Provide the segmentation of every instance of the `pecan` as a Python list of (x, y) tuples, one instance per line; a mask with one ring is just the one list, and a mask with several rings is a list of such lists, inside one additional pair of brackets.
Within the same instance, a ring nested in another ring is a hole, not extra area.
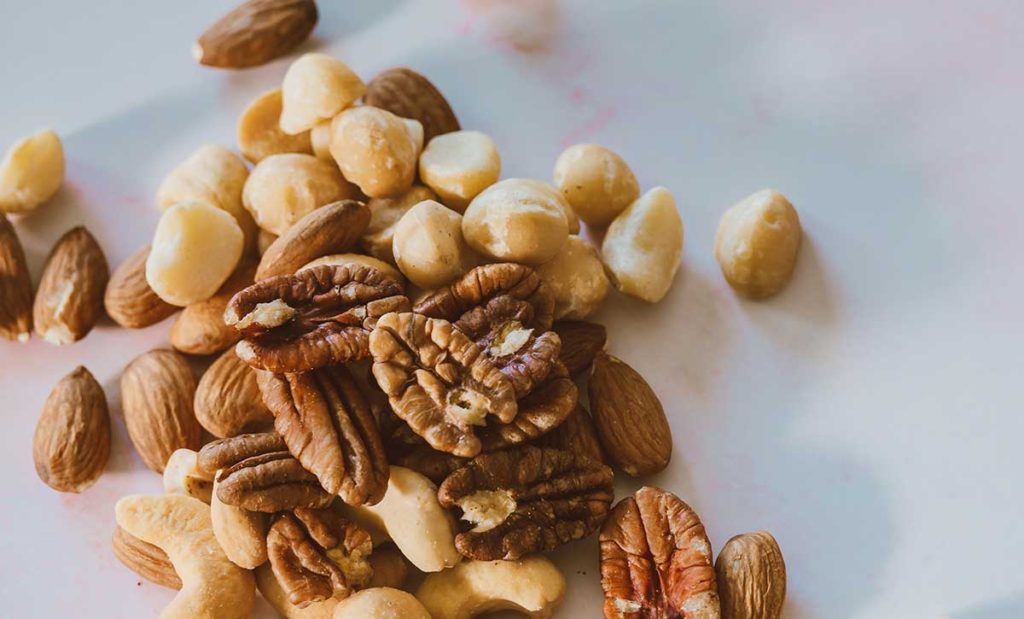
[(472, 457), (480, 452), (481, 442), (473, 433), (473, 425), (484, 425), (488, 415), (493, 415), (506, 424), (516, 416), (518, 408), (511, 383), (483, 354), (480, 348), (446, 321), (411, 313), (395, 313), (382, 317), (370, 337), (370, 348), (374, 361), (373, 372), (378, 383), (387, 395), (393, 411), (434, 448), (459, 456)]
[(267, 539), (269, 559), (274, 573), (292, 604), (301, 608), (334, 597), (342, 599), (369, 583), (373, 570), (368, 560), (372, 550), (371, 536), (365, 530), (332, 509), (313, 509), (297, 508), (294, 512), (280, 515), (271, 527)]
[(406, 310), (410, 306), (401, 285), (380, 271), (364, 265), (348, 264), (306, 268), (293, 275), (267, 278), (237, 293), (230, 301), (224, 315), (224, 321), (239, 331), (245, 339), (237, 345), (238, 356), (254, 367), (278, 373), (306, 371), (325, 366), (368, 357), (368, 333), (380, 316), (388, 312)]
[(535, 443), (536, 445), (556, 448), (576, 453), (581, 453), (588, 456), (595, 461), (604, 462), (604, 457), (597, 433), (590, 415), (581, 403), (577, 403), (575, 408), (562, 423), (550, 432), (540, 437)]
[(504, 295), (529, 302), (535, 308), (531, 322), (526, 326), (543, 331), (551, 328), (555, 300), (541, 287), (541, 279), (531, 267), (512, 263), (497, 263), (477, 267), (452, 284), (435, 292), (418, 303), (413, 311), (434, 318), (442, 318), (454, 322), (467, 312), (478, 306), (484, 305), (493, 298)]
[(576, 384), (570, 379), (567, 369), (557, 360), (553, 371), (547, 382), (539, 387), (519, 402), (519, 410), (512, 422), (505, 424), (493, 424), (481, 429), (479, 433), (484, 451), (493, 451), (537, 438), (555, 429), (563, 423), (577, 405), (578, 391)]
[(513, 560), (532, 553), (547, 551), (593, 533), (605, 518), (613, 497), (611, 469), (582, 455), (549, 448), (522, 446), (514, 449), (480, 455), (452, 474), (441, 485), (437, 494), (441, 504), (448, 508), (460, 507), (464, 519), (475, 525), (473, 529), (458, 534), (455, 539), (456, 548), (465, 556), (479, 560)]
[(720, 615), (715, 573), (712, 563), (712, 550), (704, 528), (695, 512), (679, 498), (659, 488), (643, 487), (634, 495), (619, 502), (611, 512), (600, 533), (600, 552), (602, 583), (605, 597), (604, 615), (607, 619), (648, 618), (717, 619)]
[(316, 475), (324, 489), (351, 505), (374, 504), (379, 502), (387, 488), (388, 466), (376, 421), (367, 400), (346, 368), (342, 366), (332, 366), (301, 374), (273, 374), (261, 372), (257, 379), (265, 402), (275, 416), (275, 427), (292, 453), (306, 469)]
[(248, 458), (273, 452), (288, 451), (283, 438), (273, 432), (243, 434), (213, 441), (202, 447), (198, 454), (197, 461), (197, 469), (211, 478), (221, 469), (226, 469)]
[(423, 475), (438, 485), (453, 472), (463, 466), (469, 460), (448, 453), (437, 451), (421, 440), (417, 443), (412, 445), (398, 444), (393, 447), (389, 446), (388, 455), (390, 460), (394, 465), (408, 468)]

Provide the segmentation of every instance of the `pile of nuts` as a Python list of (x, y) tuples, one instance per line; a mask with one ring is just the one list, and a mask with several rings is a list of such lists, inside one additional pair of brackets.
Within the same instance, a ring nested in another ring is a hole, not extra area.
[[(258, 97), (242, 114), (238, 127), (239, 156), (222, 146), (205, 145), (168, 174), (156, 194), (162, 213), (152, 240), (109, 274), (97, 241), (79, 226), (62, 237), (49, 258), (34, 301), (23, 253), (11, 223), (0, 215), (0, 336), (24, 341), (32, 328), (53, 344), (84, 338), (103, 310), (123, 328), (144, 328), (177, 313), (169, 337), (174, 350), (151, 350), (129, 363), (121, 378), (122, 406), (129, 436), (145, 465), (163, 475), (165, 495), (124, 497), (117, 503), (113, 550), (124, 564), (150, 581), (180, 590), (162, 617), (248, 617), (257, 589), (285, 617), (470, 617), (504, 607), (547, 618), (563, 598), (566, 580), (542, 554), (598, 532), (605, 617), (778, 618), (785, 594), (785, 567), (777, 542), (765, 531), (731, 538), (713, 563), (710, 543), (696, 512), (668, 491), (646, 486), (613, 505), (613, 470), (638, 478), (665, 469), (672, 454), (671, 431), (661, 403), (648, 383), (630, 365), (606, 352), (606, 329), (588, 319), (613, 289), (653, 304), (666, 296), (680, 262), (684, 230), (672, 194), (661, 186), (642, 192), (625, 160), (606, 147), (586, 144), (566, 148), (554, 165), (554, 182), (501, 177), (500, 151), (489, 135), (463, 129), (439, 89), (410, 68), (389, 69), (365, 84), (347, 65), (324, 54), (306, 54), (290, 65), (281, 88)], [(57, 491), (80, 492), (100, 477), (110, 452), (110, 420), (103, 390), (87, 369), (79, 367), (53, 388), (38, 422), (32, 452), (40, 478)], [(764, 190), (740, 202), (722, 216), (714, 251), (727, 282), (746, 297), (762, 298), (780, 291), (792, 274), (800, 241), (799, 218), (782, 194)], [(64, 170), (60, 140), (46, 131), (16, 145), (0, 166), (0, 211), (27, 212), (56, 193)], [(185, 355), (219, 355), (197, 382)], [(605, 236), (599, 249), (580, 235), (581, 223)], [(413, 569), (426, 574), (412, 595), (403, 590)], [(586, 384), (589, 413), (578, 395)]]

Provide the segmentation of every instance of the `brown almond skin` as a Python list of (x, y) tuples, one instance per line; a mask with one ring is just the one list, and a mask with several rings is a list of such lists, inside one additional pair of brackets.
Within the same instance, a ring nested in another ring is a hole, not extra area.
[(306, 215), (275, 240), (262, 255), (255, 277), (257, 281), (280, 275), (290, 275), (309, 262), (326, 255), (346, 252), (355, 246), (368, 226), (371, 213), (365, 204), (352, 200), (344, 200), (320, 207)]
[(12, 225), (4, 214), (0, 213), (0, 338), (24, 342), (29, 339), (32, 328), (32, 288), (23, 248)]
[(582, 373), (590, 368), (597, 353), (604, 350), (607, 342), (607, 335), (605, 327), (601, 324), (578, 320), (565, 320), (556, 322), (552, 328), (559, 336), (561, 343), (559, 358), (572, 375)]
[(595, 358), (588, 386), (592, 417), (605, 453), (610, 462), (631, 476), (637, 477), (652, 474), (664, 469), (670, 461), (672, 450), (671, 431), (661, 403), (649, 385), (638, 372), (621, 360), (604, 352), (599, 352)]
[(407, 67), (395, 67), (381, 72), (367, 84), (367, 91), (364, 98), (366, 104), (386, 110), (404, 118), (415, 119), (424, 127), (424, 144), (437, 135), (459, 130), (460, 124), (446, 99), (433, 83), (423, 75)]
[(177, 590), (181, 589), (182, 583), (167, 555), (163, 550), (138, 538), (123, 530), (120, 526), (116, 526), (111, 540), (113, 552), (119, 561), (138, 575), (158, 585)]
[(106, 465), (110, 450), (110, 423), (106, 398), (100, 385), (86, 368), (79, 366), (56, 385), (46, 400), (34, 433), (32, 452), (36, 470), (40, 479), (52, 488), (61, 492), (78, 493), (92, 485), (99, 477)]
[(256, 381), (256, 371), (237, 357), (234, 348), (228, 348), (205, 372), (199, 382), (194, 401), (195, 415), (201, 426), (217, 438), (228, 438), (243, 434), (269, 431), (273, 428), (274, 417), (264, 403)]
[(186, 307), (173, 323), (170, 334), (170, 340), (172, 347), (181, 352), (194, 355), (207, 355), (219, 353), (236, 343), (240, 338), (239, 332), (224, 323), (223, 314), (232, 296), (253, 283), (256, 266), (254, 262), (248, 261), (239, 266), (213, 297)]
[(86, 336), (102, 315), (104, 292), (109, 279), (109, 267), (103, 252), (93, 236), (81, 225), (67, 232), (53, 248), (47, 261), (35, 298), (33, 310), (33, 320), (36, 333), (52, 344), (62, 345), (77, 341)]
[(172, 315), (178, 308), (160, 299), (148, 284), (145, 275), (145, 264), (151, 248), (147, 245), (131, 255), (114, 270), (107, 285), (104, 297), (104, 305), (107, 315), (122, 327), (133, 329), (144, 328), (157, 323)]
[(191, 369), (183, 356), (171, 350), (153, 350), (141, 355), (128, 364), (121, 377), (122, 407), (129, 436), (145, 465), (161, 474), (170, 455), (179, 448), (198, 450), (201, 445), (201, 428), (193, 412), (193, 402), (196, 390), (196, 382)]
[(786, 569), (781, 550), (775, 538), (766, 530), (738, 535), (730, 539), (720, 551), (715, 566), (723, 619), (778, 619), (781, 615), (786, 593)]
[(313, 0), (248, 0), (225, 15), (207, 29), (199, 38), (194, 48), (194, 55), (197, 61), (204, 65), (221, 68), (238, 69), (261, 65), (287, 53), (304, 41), (317, 23), (318, 17), (317, 7)]

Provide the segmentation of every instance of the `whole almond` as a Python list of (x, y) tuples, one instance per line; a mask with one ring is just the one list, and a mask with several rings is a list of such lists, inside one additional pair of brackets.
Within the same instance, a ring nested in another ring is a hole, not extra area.
[(193, 48), (193, 55), (199, 63), (213, 67), (237, 69), (261, 65), (285, 54), (304, 41), (317, 23), (318, 17), (317, 7), (313, 0), (248, 0), (225, 15), (206, 30), (199, 38)]
[(778, 619), (781, 614), (786, 592), (786, 569), (781, 550), (773, 536), (765, 530), (736, 536), (730, 539), (719, 553), (715, 566), (723, 619)]
[(218, 438), (234, 437), (240, 434), (267, 431), (273, 427), (274, 417), (264, 403), (256, 381), (256, 373), (253, 368), (239, 359), (233, 347), (227, 350), (212, 364), (199, 381), (194, 402), (195, 415), (202, 427)]
[(358, 242), (369, 223), (370, 211), (365, 204), (352, 200), (344, 200), (323, 206), (306, 215), (275, 240), (264, 252), (255, 275), (257, 281), (280, 275), (289, 275), (314, 259), (327, 255), (346, 252)]
[(215, 295), (206, 300), (187, 306), (173, 323), (170, 334), (170, 342), (175, 349), (188, 354), (201, 355), (215, 354), (233, 345), (239, 338), (238, 332), (224, 323), (223, 314), (229, 301), (234, 294), (252, 284), (256, 268), (255, 262), (246, 261), (236, 269)]
[(169, 350), (154, 350), (138, 356), (125, 369), (121, 378), (122, 408), (129, 436), (145, 464), (154, 471), (162, 473), (169, 457), (178, 448), (198, 450), (201, 444), (201, 428), (193, 413), (193, 404), (196, 388), (196, 382), (191, 369), (182, 355)]
[(93, 236), (81, 225), (67, 232), (55, 245), (48, 258), (36, 295), (33, 310), (33, 320), (36, 332), (50, 343), (61, 345), (78, 341), (90, 331), (102, 315), (104, 291), (109, 278), (109, 268), (104, 254)]
[(157, 546), (147, 543), (123, 530), (120, 526), (116, 526), (112, 538), (112, 548), (115, 555), (124, 565), (140, 576), (159, 585), (176, 590), (181, 590), (182, 583), (166, 553)]
[(24, 342), (29, 339), (32, 328), (32, 287), (23, 249), (15, 231), (5, 215), (0, 214), (0, 338)]
[(561, 342), (560, 359), (572, 375), (578, 374), (590, 368), (598, 352), (604, 350), (607, 340), (607, 333), (604, 325), (585, 321), (566, 320), (556, 322), (552, 328), (559, 336)]
[(638, 372), (621, 360), (604, 352), (599, 352), (595, 357), (589, 384), (589, 398), (594, 421), (605, 453), (613, 464), (634, 477), (656, 473), (666, 467), (671, 457), (672, 447), (671, 431), (661, 403), (649, 385)]
[(56, 385), (47, 398), (35, 430), (32, 450), (36, 471), (41, 480), (57, 491), (78, 493), (92, 485), (99, 477), (106, 465), (110, 450), (110, 424), (106, 398), (100, 385), (86, 368), (79, 366)]
[(367, 90), (364, 98), (367, 105), (381, 108), (401, 117), (419, 121), (424, 129), (424, 145), (437, 135), (459, 130), (460, 125), (448, 102), (438, 89), (424, 76), (406, 67), (397, 67), (383, 71), (367, 84)]
[(160, 299), (145, 280), (145, 264), (151, 247), (147, 245), (130, 256), (114, 270), (107, 285), (104, 297), (104, 306), (108, 315), (120, 326), (133, 329), (148, 327), (161, 321), (173, 314), (178, 308)]

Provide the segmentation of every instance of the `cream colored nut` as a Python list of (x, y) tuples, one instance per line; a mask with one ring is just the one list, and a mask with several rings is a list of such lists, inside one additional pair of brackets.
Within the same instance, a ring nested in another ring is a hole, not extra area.
[(554, 257), (566, 242), (570, 229), (567, 213), (571, 210), (557, 191), (540, 181), (524, 179), (507, 179), (491, 186), (475, 197), (465, 211), (462, 226), (464, 239), (475, 250), (496, 260), (535, 265), (543, 264)]
[(367, 205), (371, 212), (371, 221), (361, 240), (362, 247), (371, 255), (388, 263), (395, 264), (393, 253), (393, 240), (395, 225), (407, 211), (420, 202), (437, 198), (436, 194), (428, 188), (420, 185), (415, 185), (397, 198), (376, 198), (368, 201)]
[(294, 135), (290, 135), (282, 131), (279, 124), (283, 103), (282, 89), (275, 89), (259, 96), (248, 106), (241, 116), (237, 128), (237, 138), (239, 149), (245, 158), (254, 164), (271, 155), (286, 153), (300, 153), (309, 154), (313, 152), (311, 142), (310, 131), (304, 131)]
[(213, 531), (222, 550), (233, 563), (245, 569), (253, 569), (268, 561), (267, 536), (269, 528), (269, 514), (253, 512), (231, 505), (224, 504), (217, 495), (217, 483), (215, 480), (210, 503), (210, 509)]
[(592, 144), (579, 144), (567, 148), (557, 159), (554, 170), (554, 181), (555, 185), (582, 220), (590, 226), (600, 228), (607, 226), (640, 195), (637, 179), (627, 164), (617, 153), (603, 146)]
[(30, 211), (50, 199), (59, 189), (63, 183), (65, 168), (63, 147), (60, 139), (54, 131), (45, 129), (17, 142), (10, 147), (0, 165), (0, 212), (15, 213)]
[(431, 619), (431, 616), (419, 601), (409, 593), (396, 589), (384, 587), (378, 587), (360, 591), (339, 602), (334, 612), (333, 619)]
[(259, 255), (262, 256), (273, 242), (279, 237), (277, 235), (260, 228), (258, 232), (257, 245)]
[(413, 143), (417, 159), (423, 151), (424, 143), (424, 129), (421, 123), (415, 119), (401, 118), (401, 119), (406, 126), (406, 128)]
[(437, 496), (437, 487), (426, 477), (412, 470), (397, 466), (391, 466), (388, 487), (384, 497), (378, 504), (366, 508), (379, 516), (392, 540), (407, 559), (420, 570), (426, 572), (436, 572), (458, 564), (462, 557), (454, 545), (455, 524), (452, 515), (440, 505)]
[(416, 286), (427, 289), (435, 289), (451, 282), (477, 265), (477, 258), (463, 239), (462, 216), (432, 199), (417, 204), (404, 215), (395, 226), (393, 245), (394, 256), (400, 270)]
[(439, 135), (433, 138), (420, 156), (419, 169), (421, 180), (437, 193), (445, 204), (462, 213), (474, 197), (497, 181), (500, 175), (501, 163), (500, 156), (494, 141), (484, 133), (464, 130)]
[(171, 305), (184, 306), (212, 297), (237, 266), (243, 250), (243, 234), (234, 218), (224, 211), (202, 202), (183, 202), (164, 210), (157, 227), (146, 263), (146, 280), (159, 297)]
[(313, 153), (317, 158), (334, 163), (334, 159), (330, 152), (331, 134), (331, 120), (325, 120), (314, 126), (310, 131), (311, 144)]
[(286, 134), (295, 135), (311, 129), (319, 122), (330, 119), (359, 99), (367, 91), (364, 83), (348, 66), (336, 59), (324, 54), (312, 53), (304, 55), (291, 64), (285, 75), (282, 86), (283, 104), (280, 120), (280, 127)]
[(221, 550), (214, 536), (209, 506), (194, 498), (180, 495), (162, 495), (152, 496), (134, 495), (121, 498), (115, 506), (115, 516), (118, 525), (128, 533), (164, 551), (182, 582), (182, 588), (159, 616), (163, 619), (242, 619), (249, 617), (255, 603), (255, 583), (251, 572), (234, 565)]
[(499, 610), (516, 610), (533, 619), (549, 618), (564, 596), (566, 585), (564, 577), (549, 560), (541, 556), (534, 556), (517, 561), (466, 561), (451, 569), (428, 575), (415, 595), (434, 619), (467, 619)]
[(415, 179), (418, 153), (413, 136), (403, 120), (390, 112), (370, 106), (362, 106), (345, 110), (333, 119), (331, 127), (331, 138), (330, 151), (345, 177), (360, 188), (367, 196), (375, 198), (396, 196), (406, 191)]
[(766, 189), (747, 197), (728, 210), (721, 218), (715, 240), (715, 256), (727, 281), (739, 294), (754, 299), (770, 297), (783, 289), (792, 277), (802, 237), (801, 225), (798, 214), (790, 202), (779, 192)]
[(576, 235), (570, 235), (566, 243), (553, 259), (537, 268), (537, 273), (544, 282), (546, 287), (555, 299), (555, 319), (569, 319), (578, 320), (586, 318), (598, 309), (606, 297), (610, 287), (603, 265), (596, 249), (590, 243)]
[(616, 288), (625, 294), (653, 303), (661, 300), (668, 291), (679, 266), (684, 234), (683, 225), (672, 194), (663, 187), (655, 187), (640, 197), (616, 218), (609, 227), (602, 245), (602, 253), (608, 274)]
[(173, 452), (165, 465), (163, 476), (163, 487), (166, 494), (180, 494), (196, 498), (208, 504), (211, 502), (211, 496), (213, 489), (213, 481), (210, 476), (200, 471), (197, 461), (198, 452), (190, 449), (182, 448)]
[(291, 604), (286, 593), (275, 576), (270, 563), (265, 563), (254, 570), (257, 586), (262, 595), (272, 607), (287, 619), (332, 619), (334, 611), (339, 602), (338, 598), (331, 598), (318, 602), (314, 602), (302, 608)]
[(356, 191), (342, 176), (335, 165), (304, 154), (282, 154), (269, 156), (256, 165), (245, 184), (243, 195), (243, 204), (261, 228), (274, 234), (281, 235), (294, 223), (317, 208), (333, 202), (357, 197)]
[(314, 260), (301, 267), (298, 270), (324, 265), (348, 265), (353, 264), (367, 266), (378, 270), (390, 277), (400, 284), (405, 285), (405, 279), (399, 271), (392, 265), (373, 257), (360, 254), (348, 253), (336, 254), (321, 257)]

